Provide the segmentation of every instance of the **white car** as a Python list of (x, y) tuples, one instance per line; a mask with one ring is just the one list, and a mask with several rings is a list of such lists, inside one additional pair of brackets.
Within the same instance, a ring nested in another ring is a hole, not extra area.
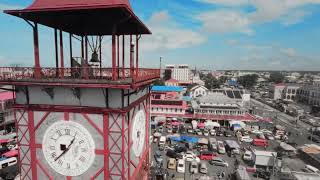
[(265, 135), (268, 140), (274, 140), (275, 138), (270, 134), (266, 134), (268, 135)]
[(243, 142), (251, 143), (253, 140), (250, 136), (242, 136), (240, 141)]
[(202, 131), (200, 129), (196, 129), (195, 132), (197, 135), (201, 136), (202, 135)]
[(250, 132), (253, 134), (261, 134), (262, 132), (258, 130), (255, 129)]
[(185, 161), (183, 159), (179, 159), (177, 165), (177, 172), (180, 173), (185, 173)]
[(210, 135), (212, 136), (216, 136), (216, 131), (213, 129), (210, 130)]
[(187, 151), (187, 152), (183, 154), (183, 159), (188, 162), (195, 161), (200, 162), (200, 159), (191, 151)]
[(265, 129), (263, 129), (259, 130), (263, 133), (268, 134), (272, 134), (272, 131)]
[(190, 165), (190, 173), (193, 174), (191, 173), (196, 174), (198, 173), (198, 162), (194, 161), (192, 161)]
[(168, 133), (172, 133), (172, 127), (168, 127), (167, 130)]
[(186, 130), (188, 131), (186, 132), (190, 133), (194, 133), (193, 129), (190, 128)]
[(247, 161), (251, 161), (252, 159), (252, 152), (250, 151), (245, 151), (245, 153), (243, 155), (243, 160)]
[(224, 144), (222, 141), (219, 141), (217, 142), (218, 146), (218, 153), (221, 154), (225, 154), (226, 152)]
[(205, 136), (209, 136), (209, 131), (206, 129), (203, 130), (203, 135)]

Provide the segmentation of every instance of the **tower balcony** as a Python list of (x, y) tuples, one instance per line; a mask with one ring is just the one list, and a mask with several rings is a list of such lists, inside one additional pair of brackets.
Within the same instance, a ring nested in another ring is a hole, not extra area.
[(156, 79), (160, 78), (160, 69), (138, 68), (106, 68), (84, 67), (62, 68), (42, 67), (38, 68), (32, 67), (0, 67), (0, 84), (7, 85), (35, 85), (56, 86), (89, 87), (123, 88), (134, 88), (149, 84)]

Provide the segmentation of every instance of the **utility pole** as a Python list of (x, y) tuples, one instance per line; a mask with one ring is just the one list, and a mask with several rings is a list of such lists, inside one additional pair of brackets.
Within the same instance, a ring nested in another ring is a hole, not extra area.
[(164, 57), (160, 56), (160, 68), (159, 66), (160, 72), (160, 78), (162, 78), (162, 73), (163, 75), (162, 70), (162, 58)]

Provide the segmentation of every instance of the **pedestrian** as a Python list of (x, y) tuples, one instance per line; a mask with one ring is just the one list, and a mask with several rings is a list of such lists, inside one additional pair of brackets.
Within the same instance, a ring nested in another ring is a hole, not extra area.
[(172, 179), (176, 178), (175, 177), (175, 174), (172, 174)]

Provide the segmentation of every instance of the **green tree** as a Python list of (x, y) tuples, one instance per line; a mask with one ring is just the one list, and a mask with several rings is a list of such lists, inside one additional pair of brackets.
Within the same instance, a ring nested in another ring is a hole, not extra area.
[(239, 77), (238, 80), (239, 84), (240, 84), (246, 88), (250, 88), (254, 86), (256, 83), (258, 79), (258, 75), (254, 74), (250, 75), (247, 75)]
[(205, 83), (205, 87), (210, 90), (212, 89), (219, 88), (220, 86), (220, 84), (218, 80), (214, 77), (213, 77), (211, 73), (207, 74), (203, 79), (203, 80)]
[(270, 74), (270, 76), (269, 81), (272, 82), (276, 83), (280, 83), (284, 81), (284, 76), (279, 72), (274, 72)]
[(163, 78), (165, 81), (171, 79), (171, 75), (172, 71), (168, 69), (167, 68), (164, 72), (164, 74)]

